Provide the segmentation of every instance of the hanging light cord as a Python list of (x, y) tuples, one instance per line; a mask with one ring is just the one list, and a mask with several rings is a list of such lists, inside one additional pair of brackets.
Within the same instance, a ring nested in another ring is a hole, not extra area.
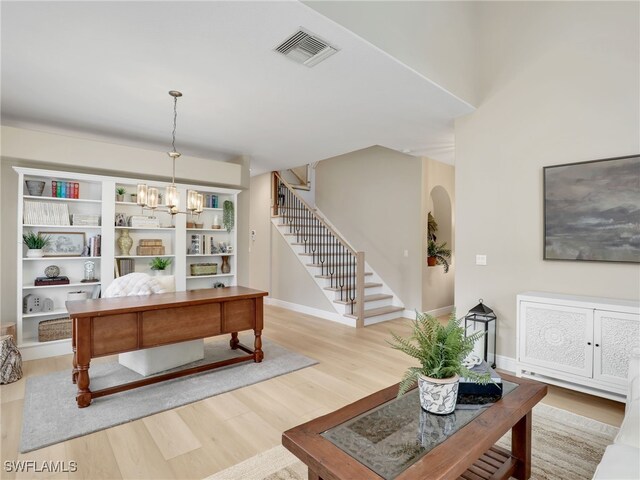
[[(177, 116), (177, 96), (174, 96), (174, 117), (173, 121), (172, 142), (172, 152), (176, 154), (175, 143), (176, 134)], [(175, 184), (175, 164), (176, 156), (172, 154), (172, 184)]]

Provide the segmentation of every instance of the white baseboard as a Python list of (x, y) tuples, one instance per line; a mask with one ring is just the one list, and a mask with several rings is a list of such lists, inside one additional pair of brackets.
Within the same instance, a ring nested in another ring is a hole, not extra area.
[[(443, 307), (425, 312), (423, 312), (433, 316), (438, 317), (444, 315), (448, 315), (453, 311), (454, 307), (453, 305), (449, 306)], [(415, 310), (405, 309), (402, 313), (402, 317), (410, 319), (416, 319), (416, 314)]]
[(506, 356), (496, 355), (496, 367), (503, 370), (513, 373), (515, 373), (517, 369), (517, 363), (515, 358)]
[(355, 319), (351, 319), (338, 314), (315, 308), (293, 303), (270, 297), (265, 297), (264, 302), (266, 304), (288, 309), (296, 312), (305, 314), (339, 323), (349, 326), (355, 327)]

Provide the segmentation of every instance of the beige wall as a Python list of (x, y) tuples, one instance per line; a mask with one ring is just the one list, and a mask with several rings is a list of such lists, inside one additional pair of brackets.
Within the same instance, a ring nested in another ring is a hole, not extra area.
[(323, 15), (342, 25), (468, 103), (475, 104), (478, 98), (477, 63), (477, 2), (451, 1), (331, 1), (324, 0), (303, 2)]
[(353, 247), (365, 253), (366, 260), (396, 294), (408, 309), (422, 309), (422, 294), (423, 230), (421, 185), (422, 177), (422, 160), (382, 147), (376, 146), (319, 162), (316, 168), (316, 205)]
[[(485, 91), (484, 100), (476, 112), (456, 122), (456, 304), (461, 313), (475, 305), (480, 297), (497, 312), (499, 333), (497, 354), (514, 357), (516, 337), (516, 293), (531, 290), (637, 299), (640, 291), (640, 270), (637, 264), (543, 261), (543, 199), (542, 170), (543, 166), (633, 154), (640, 152), (640, 132), (639, 2), (544, 2), (496, 2), (483, 5), (482, 62)], [(488, 266), (475, 266), (475, 254), (487, 254)]]
[(454, 167), (425, 157), (422, 161), (423, 167), (423, 197), (424, 205), (422, 218), (425, 222), (430, 210), (438, 222), (439, 228), (437, 234), (437, 242), (447, 242), (447, 246), (452, 249), (452, 257), (448, 273), (444, 273), (443, 266), (428, 267), (426, 262), (427, 240), (425, 223), (423, 229), (423, 249), (422, 274), (423, 278), (422, 287), (422, 310), (428, 312), (454, 306), (454, 287), (456, 258), (455, 253), (455, 171)]
[[(2, 126), (2, 153), (0, 175), (0, 191), (2, 206), (0, 213), (0, 224), (2, 228), (0, 245), (1, 311), (3, 322), (15, 321), (16, 303), (15, 266), (15, 256), (17, 241), (17, 186), (18, 176), (11, 167), (16, 165), (119, 176), (132, 176), (167, 180), (166, 173), (171, 176), (171, 162), (165, 153), (71, 137)], [(248, 185), (247, 163), (236, 164), (183, 156), (176, 165), (176, 180), (207, 185), (219, 185), (241, 187), (244, 174)], [(238, 213), (238, 233), (239, 247), (244, 251), (248, 250), (248, 209), (241, 204)], [(248, 260), (245, 255), (238, 255), (238, 281), (246, 281), (248, 277)]]
[[(51, 164), (56, 165), (61, 169), (115, 175), (151, 178), (162, 180), (170, 180), (172, 172), (171, 162), (166, 152), (149, 150), (74, 137), (12, 127), (1, 126), (2, 142), (2, 157), (32, 162), (42, 162), (48, 165), (34, 165), (41, 168), (48, 168)], [(242, 165), (184, 155), (176, 163), (176, 182), (237, 187), (242, 185)]]
[(250, 177), (250, 212), (249, 229), (255, 231), (255, 239), (250, 241), (249, 250), (250, 250), (249, 259), (250, 270), (249, 287), (270, 291), (271, 287), (270, 277), (271, 273), (271, 203), (270, 195), (271, 181), (271, 173)]

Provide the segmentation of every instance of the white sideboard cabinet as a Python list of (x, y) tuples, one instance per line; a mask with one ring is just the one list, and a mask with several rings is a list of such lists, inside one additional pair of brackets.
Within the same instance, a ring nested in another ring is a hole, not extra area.
[(531, 378), (615, 400), (623, 400), (627, 390), (627, 369), (631, 350), (640, 344), (640, 302), (634, 301), (539, 292), (525, 292), (517, 296), (518, 311), (517, 332), (517, 376)]

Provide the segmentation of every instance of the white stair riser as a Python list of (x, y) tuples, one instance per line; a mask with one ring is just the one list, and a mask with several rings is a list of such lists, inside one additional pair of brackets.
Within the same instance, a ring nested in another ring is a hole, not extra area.
[(388, 314), (380, 315), (368, 318), (365, 318), (364, 322), (365, 326), (390, 320), (396, 319), (402, 317), (402, 310), (397, 312), (389, 313)]
[[(365, 309), (371, 309), (388, 306), (392, 306), (392, 298), (388, 299), (369, 302), (365, 302)], [(335, 308), (338, 309), (341, 314), (351, 314), (351, 306), (339, 303), (334, 303)]]

